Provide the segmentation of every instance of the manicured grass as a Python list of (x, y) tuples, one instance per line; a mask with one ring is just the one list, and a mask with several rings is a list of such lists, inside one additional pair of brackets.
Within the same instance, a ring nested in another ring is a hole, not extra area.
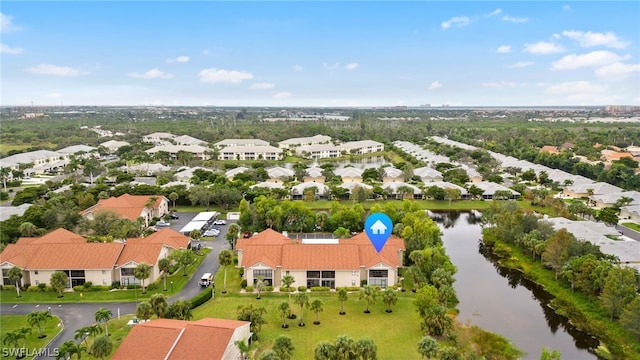
[[(28, 353), (33, 353), (35, 348), (37, 350), (44, 348), (63, 328), (60, 319), (55, 316), (47, 321), (43, 326), (43, 332), (47, 336), (39, 340), (39, 335), (37, 327), (31, 327), (28, 322), (27, 315), (2, 315), (0, 318), (0, 339), (3, 339), (6, 333), (25, 327), (27, 328), (31, 328), (32, 332), (26, 335), (26, 342), (20, 346), (29, 349)], [(3, 349), (9, 349), (8, 345), (2, 344)], [(30, 359), (33, 357), (26, 357), (23, 359)], [(5, 354), (1, 354), (3, 359)]]
[[(21, 297), (17, 299), (15, 290), (4, 290), (0, 291), (0, 302), (5, 303), (52, 303), (75, 302), (111, 302), (143, 300), (148, 299), (155, 293), (162, 293), (167, 296), (171, 296), (180, 292), (200, 264), (212, 249), (201, 249), (206, 256), (197, 256), (196, 263), (190, 265), (187, 269), (188, 276), (183, 276), (183, 270), (179, 269), (167, 278), (167, 292), (163, 291), (163, 282), (162, 277), (157, 281), (158, 287), (156, 290), (148, 290), (146, 294), (143, 294), (141, 289), (102, 291), (80, 292), (72, 291), (64, 292), (63, 298), (58, 298), (56, 292), (35, 292), (21, 291)], [(173, 292), (170, 284), (173, 280)]]
[(324, 311), (319, 314), (320, 325), (314, 325), (315, 313), (305, 308), (304, 319), (306, 326), (298, 327), (300, 308), (293, 303), (296, 294), (292, 294), (292, 309), (298, 318), (293, 320), (287, 319), (288, 329), (281, 328), (282, 322), (278, 309), (279, 304), (289, 298), (288, 293), (282, 292), (263, 293), (260, 300), (256, 300), (256, 294), (243, 294), (239, 292), (241, 279), (238, 268), (230, 266), (227, 271), (227, 294), (222, 294), (223, 268), (215, 276), (215, 298), (193, 310), (194, 320), (206, 317), (236, 319), (236, 312), (239, 305), (259, 307), (264, 307), (267, 311), (266, 318), (267, 324), (263, 325), (256, 348), (260, 352), (270, 348), (279, 334), (291, 337), (296, 348), (292, 359), (312, 359), (317, 343), (324, 340), (334, 342), (338, 335), (345, 334), (357, 340), (364, 337), (368, 337), (374, 340), (377, 346), (379, 359), (393, 359), (402, 354), (401, 359), (419, 359), (417, 345), (423, 334), (420, 328), (420, 320), (413, 304), (413, 292), (398, 292), (398, 303), (392, 307), (393, 313), (385, 313), (386, 306), (380, 296), (375, 304), (370, 307), (371, 314), (364, 314), (365, 303), (358, 299), (358, 293), (350, 293), (345, 306), (346, 316), (339, 315), (340, 305), (336, 292), (308, 292), (309, 300), (320, 299), (324, 302)]
[(235, 319), (237, 307), (241, 305), (259, 307), (264, 307), (267, 311), (266, 318), (267, 322), (260, 331), (257, 348), (259, 352), (270, 349), (278, 335), (285, 335), (292, 338), (295, 349), (292, 359), (312, 359), (317, 342), (324, 341), (334, 342), (338, 335), (346, 334), (356, 340), (367, 336), (374, 340), (378, 349), (378, 359), (395, 359), (401, 354), (401, 359), (420, 359), (417, 349), (417, 345), (422, 336), (419, 319), (412, 303), (412, 293), (399, 293), (398, 303), (394, 306), (392, 313), (385, 313), (386, 306), (380, 299), (370, 307), (371, 314), (364, 314), (365, 302), (358, 300), (358, 293), (350, 293), (345, 306), (346, 316), (339, 315), (340, 303), (335, 292), (308, 292), (310, 301), (321, 299), (324, 304), (324, 311), (319, 314), (320, 325), (314, 325), (315, 314), (306, 308), (304, 312), (305, 327), (299, 327), (300, 308), (292, 303), (293, 312), (298, 315), (297, 319), (287, 321), (289, 328), (281, 329), (282, 321), (279, 315), (278, 305), (289, 298), (287, 293), (263, 293), (262, 298), (258, 301), (255, 294), (240, 294), (231, 291), (225, 295), (220, 295), (217, 288), (215, 298), (194, 310), (194, 319), (210, 317)]
[[(119, 319), (116, 318), (111, 320), (108, 322), (109, 330), (109, 338), (113, 344), (112, 351), (109, 357), (113, 355), (122, 342), (124, 338), (128, 335), (131, 330), (133, 326), (131, 325), (127, 325), (128, 321), (134, 318), (134, 315), (126, 315), (128, 316), (123, 316)], [(88, 337), (85, 342), (88, 350), (90, 350), (92, 344), (95, 339), (91, 337)], [(87, 353), (82, 353), (82, 359), (98, 359)], [(104, 324), (99, 325), (104, 329)], [(98, 335), (106, 334), (104, 332)]]
[(640, 224), (633, 223), (629, 222), (625, 223), (622, 223), (621, 225), (636, 231), (640, 232)]

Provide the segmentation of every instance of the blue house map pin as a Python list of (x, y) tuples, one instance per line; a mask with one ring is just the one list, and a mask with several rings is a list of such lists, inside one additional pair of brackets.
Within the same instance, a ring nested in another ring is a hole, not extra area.
[(373, 213), (366, 218), (365, 225), (365, 232), (371, 242), (378, 253), (382, 250), (388, 239), (392, 233), (393, 228), (393, 224), (390, 218), (386, 214), (382, 213)]

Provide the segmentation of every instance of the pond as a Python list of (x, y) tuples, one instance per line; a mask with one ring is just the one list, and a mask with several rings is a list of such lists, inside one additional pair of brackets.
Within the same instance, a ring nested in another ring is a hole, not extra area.
[(551, 298), (540, 286), (524, 278), (519, 272), (497, 266), (497, 260), (481, 243), (480, 213), (476, 212), (429, 212), (430, 216), (438, 223), (443, 232), (443, 241), (449, 256), (458, 269), (454, 285), (460, 302), (458, 305), (460, 322), (479, 326), (484, 329), (504, 336), (510, 340), (520, 349), (528, 353), (523, 359), (539, 359), (543, 347), (560, 351), (563, 359), (599, 359), (592, 352), (599, 342), (574, 328), (567, 319), (554, 313), (547, 305)]

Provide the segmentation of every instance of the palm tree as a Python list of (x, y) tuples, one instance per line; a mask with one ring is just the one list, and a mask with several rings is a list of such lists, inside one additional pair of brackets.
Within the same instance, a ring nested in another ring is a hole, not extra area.
[(227, 291), (226, 289), (227, 277), (227, 269), (228, 265), (231, 265), (233, 261), (233, 254), (231, 250), (222, 250), (218, 255), (218, 260), (220, 265), (225, 267), (224, 268), (224, 275), (223, 288), (222, 292), (224, 295)]
[(60, 271), (56, 271), (51, 274), (50, 281), (50, 286), (55, 290), (58, 292), (58, 298), (63, 297), (63, 296), (62, 292), (67, 285), (68, 277), (65, 272)]
[(168, 309), (166, 314), (168, 318), (184, 320), (190, 320), (193, 316), (191, 309), (191, 302), (188, 300), (178, 300), (173, 303), (169, 305)]
[(300, 307), (301, 312), (299, 313), (301, 314), (300, 319), (298, 326), (303, 327), (301, 326), (305, 326), (303, 319), (304, 311), (304, 307), (309, 305), (309, 301), (308, 296), (306, 292), (299, 292), (296, 296), (295, 301)]
[(387, 309), (385, 310), (388, 314), (392, 312), (391, 306), (396, 304), (397, 302), (397, 295), (394, 289), (387, 287), (389, 288), (386, 288), (382, 295), (383, 301), (387, 306)]
[(113, 316), (112, 311), (106, 308), (102, 307), (101, 307), (96, 311), (95, 316), (95, 321), (99, 323), (104, 322), (105, 326), (105, 332), (106, 336), (109, 336), (108, 326), (108, 322), (111, 318)]
[(356, 358), (356, 352), (354, 340), (346, 335), (341, 335), (336, 339), (335, 348), (335, 355), (336, 355), (335, 359), (346, 360)]
[(363, 360), (373, 360), (377, 359), (377, 347), (375, 343), (372, 339), (368, 338), (364, 338), (357, 341), (355, 345), (356, 351), (359, 357)]
[(167, 298), (162, 294), (158, 293), (151, 296), (149, 302), (152, 307), (153, 311), (158, 318), (163, 318), (165, 315), (168, 309), (168, 305)]
[(46, 334), (43, 334), (43, 327), (49, 319), (53, 319), (51, 313), (47, 310), (40, 311), (34, 311), (28, 314), (27, 321), (31, 327), (37, 326), (39, 335), (38, 338), (42, 339), (42, 338), (46, 337)]
[(179, 195), (175, 192), (171, 192), (168, 196), (168, 198), (172, 201), (173, 205), (173, 209), (175, 210), (175, 202), (179, 197)]
[(269, 349), (265, 351), (260, 355), (259, 360), (279, 360), (279, 356), (278, 355), (274, 350)]
[[(289, 299), (288, 301), (291, 302), (291, 285), (295, 282), (295, 278), (291, 275), (287, 275), (283, 276), (281, 281), (284, 286), (287, 290)], [(289, 318), (294, 319), (295, 315), (292, 316), (291, 311), (289, 314)]]
[(66, 341), (58, 348), (58, 352), (56, 356), (56, 360), (65, 359), (65, 360), (70, 359), (73, 354), (75, 353), (76, 345), (73, 341), (69, 340), (67, 341)]
[(27, 237), (32, 237), (38, 234), (38, 228), (33, 223), (29, 222), (23, 222), (19, 227), (19, 231), (21, 235)]
[(288, 324), (286, 323), (286, 319), (288, 315), (290, 312), (290, 306), (288, 302), (283, 301), (279, 306), (280, 315), (283, 322), (281, 326), (283, 328), (288, 328)]
[(16, 266), (14, 266), (8, 271), (7, 275), (10, 280), (15, 281), (15, 285), (17, 293), (17, 297), (19, 298), (21, 297), (20, 293), (21, 281), (23, 274), (22, 269)]
[(254, 286), (255, 289), (257, 293), (257, 295), (256, 299), (261, 299), (261, 292), (265, 289), (266, 285), (266, 283), (261, 276), (257, 279), (257, 280)]
[(314, 324), (319, 326), (320, 322), (318, 318), (319, 313), (323, 311), (323, 303), (320, 299), (316, 299), (311, 302), (309, 309), (315, 313), (315, 319)]
[(113, 346), (112, 342), (110, 341), (108, 336), (104, 335), (97, 337), (94, 341), (91, 346), (91, 354), (95, 357), (102, 359), (104, 359), (108, 357), (112, 350)]
[[(4, 335), (2, 340), (3, 344), (13, 348), (18, 348), (21, 344), (20, 345), (21, 340), (20, 333), (17, 331), (10, 331), (12, 332), (8, 332)], [(20, 356), (20, 358), (22, 357), (24, 356)]]
[(142, 294), (146, 294), (146, 289), (144, 281), (150, 277), (151, 275), (151, 266), (147, 264), (143, 263), (139, 263), (134, 270), (134, 275), (137, 279), (141, 280), (142, 286)]
[(281, 335), (276, 338), (272, 349), (277, 355), (279, 360), (288, 360), (292, 358), (293, 352), (295, 348), (290, 337)]
[(231, 251), (235, 249), (235, 244), (238, 238), (240, 230), (240, 226), (235, 223), (231, 223), (233, 224), (230, 224), (227, 230), (227, 234), (226, 237), (231, 247)]
[(80, 339), (82, 341), (80, 342), (85, 342), (86, 338), (91, 336), (95, 336), (100, 333), (102, 332), (102, 328), (98, 325), (97, 324), (95, 325), (91, 325), (77, 329), (76, 330), (74, 335), (74, 339), (76, 340)]
[(144, 302), (139, 303), (136, 308), (136, 316), (140, 319), (145, 321), (149, 320), (152, 315), (154, 314), (154, 310), (151, 304), (147, 301), (142, 301)]
[(418, 344), (418, 351), (424, 358), (429, 359), (434, 358), (437, 356), (439, 345), (437, 341), (431, 337), (427, 335), (420, 340)]
[(163, 258), (158, 261), (158, 268), (161, 272), (162, 270), (163, 280), (163, 291), (167, 291), (167, 276), (170, 270), (171, 266), (171, 262), (172, 261), (167, 258)]
[(13, 331), (16, 332), (19, 339), (18, 340), (22, 339), (23, 341), (22, 347), (25, 347), (26, 349), (26, 336), (32, 332), (32, 328), (27, 327), (23, 327)]
[(370, 312), (369, 307), (370, 305), (375, 303), (378, 294), (376, 289), (372, 286), (368, 285), (366, 285), (360, 290), (359, 299), (364, 299), (366, 303), (366, 310), (363, 312), (369, 314)]
[(238, 349), (240, 352), (241, 359), (245, 359), (246, 353), (247, 355), (250, 350), (251, 345), (246, 342), (243, 340), (238, 340), (233, 343), (238, 347)]
[(326, 341), (322, 341), (315, 347), (315, 360), (333, 360), (337, 358), (336, 353), (336, 347), (331, 343)]
[(341, 315), (345, 315), (346, 313), (344, 310), (344, 304), (347, 300), (348, 298), (348, 294), (346, 290), (347, 289), (341, 288), (338, 291), (338, 298), (341, 304), (341, 309), (339, 313)]

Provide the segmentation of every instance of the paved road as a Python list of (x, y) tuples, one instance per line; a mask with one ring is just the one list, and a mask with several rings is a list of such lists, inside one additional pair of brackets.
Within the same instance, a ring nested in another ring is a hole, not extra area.
[[(94, 323), (95, 313), (101, 306), (110, 309), (115, 317), (119, 315), (135, 314), (136, 302), (110, 302), (106, 303), (82, 303), (40, 304), (20, 304), (0, 303), (0, 315), (24, 315), (33, 311), (46, 309), (50, 306), (53, 315), (60, 317), (65, 328), (46, 346), (51, 350), (42, 352), (49, 355), (54, 355), (53, 349), (59, 348), (65, 340), (74, 340), (75, 330)], [(191, 299), (203, 289), (197, 284), (201, 274), (207, 272), (216, 273), (219, 268), (217, 255), (221, 249), (230, 248), (225, 238), (228, 226), (220, 226), (221, 234), (212, 241), (201, 241), (202, 246), (212, 249), (180, 293), (168, 298), (169, 304), (179, 299)], [(181, 214), (179, 220), (172, 220), (172, 228), (178, 231), (196, 214)], [(42, 359), (47, 357), (36, 357), (36, 359)]]
[(614, 227), (623, 235), (637, 241), (640, 241), (640, 232), (631, 229), (624, 226), (618, 225)]

